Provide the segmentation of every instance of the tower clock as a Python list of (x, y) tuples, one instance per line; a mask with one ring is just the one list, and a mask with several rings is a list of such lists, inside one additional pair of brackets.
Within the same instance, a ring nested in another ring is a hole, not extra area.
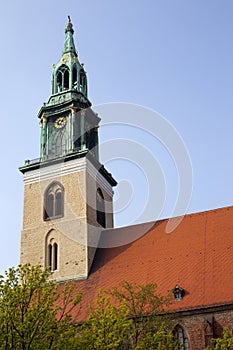
[(57, 64), (53, 65), (52, 80), (52, 93), (47, 103), (43, 104), (38, 114), (40, 129), (40, 157), (34, 161), (27, 160), (20, 170), (24, 176), (24, 208), (23, 227), (21, 237), (21, 263), (41, 264), (43, 266), (52, 266), (54, 280), (63, 281), (73, 279), (87, 278), (98, 244), (101, 232), (105, 228), (113, 228), (112, 188), (117, 183), (99, 161), (98, 133), (99, 117), (92, 109), (87, 94), (87, 79), (84, 67), (79, 61), (73, 38), (74, 30), (69, 16), (65, 31), (65, 43), (61, 58)]

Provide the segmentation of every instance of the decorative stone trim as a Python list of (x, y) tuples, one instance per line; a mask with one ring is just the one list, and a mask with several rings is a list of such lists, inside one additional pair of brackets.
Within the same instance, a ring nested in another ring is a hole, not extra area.
[(38, 169), (32, 170), (24, 174), (24, 184), (27, 185), (37, 182), (39, 182), (57, 178), (77, 172), (84, 170), (86, 170), (89, 175), (111, 196), (113, 195), (113, 191), (111, 186), (108, 182), (104, 177), (104, 176), (100, 174), (98, 170), (91, 162), (91, 161), (86, 158), (81, 158), (72, 160), (68, 162), (63, 162), (55, 164), (47, 165), (44, 167), (42, 166)]

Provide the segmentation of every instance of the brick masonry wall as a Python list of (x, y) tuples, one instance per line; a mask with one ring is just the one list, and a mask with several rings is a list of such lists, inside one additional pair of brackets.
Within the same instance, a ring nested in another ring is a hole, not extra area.
[[(184, 315), (180, 314), (175, 322), (181, 326), (182, 326), (186, 333), (188, 338), (190, 350), (204, 350), (207, 345), (213, 346), (210, 340), (214, 338), (222, 337), (224, 327), (228, 327), (231, 333), (233, 328), (233, 310), (224, 310), (224, 305), (221, 310), (208, 313), (202, 313), (194, 314)], [(231, 308), (233, 309), (233, 304)]]

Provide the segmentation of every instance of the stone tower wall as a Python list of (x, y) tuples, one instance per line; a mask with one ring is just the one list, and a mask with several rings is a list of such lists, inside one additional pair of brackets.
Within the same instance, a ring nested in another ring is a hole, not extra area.
[[(95, 170), (93, 165), (85, 158), (81, 158), (73, 161), (53, 166), (49, 165), (40, 169), (25, 173), (23, 230), (21, 236), (21, 263), (29, 262), (34, 265), (38, 263), (43, 266), (48, 265), (47, 248), (49, 243), (55, 241), (58, 245), (58, 269), (54, 271), (53, 278), (57, 280), (66, 280), (78, 278), (86, 278), (91, 267), (100, 235), (102, 229), (96, 220), (96, 205), (94, 200), (97, 188), (100, 187), (106, 199), (112, 208), (112, 192), (111, 187), (103, 177)], [(44, 194), (49, 185), (54, 181), (58, 181), (64, 188), (64, 217), (52, 220), (44, 220), (43, 212), (44, 208)], [(108, 228), (113, 226), (112, 212), (107, 214), (106, 221)]]

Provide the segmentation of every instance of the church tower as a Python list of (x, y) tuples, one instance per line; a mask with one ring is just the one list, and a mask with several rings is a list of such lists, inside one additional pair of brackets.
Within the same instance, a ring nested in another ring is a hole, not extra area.
[(38, 114), (40, 129), (40, 158), (33, 160), (27, 160), (20, 170), (24, 176), (24, 204), (23, 227), (21, 235), (21, 263), (41, 264), (43, 266), (50, 266), (53, 271), (53, 278), (58, 281), (86, 278), (90, 270), (102, 228), (113, 228), (112, 188), (117, 183), (99, 161), (98, 133), (99, 117), (91, 108), (91, 103), (88, 99), (87, 90), (87, 79), (83, 64), (80, 64), (73, 37), (74, 31), (69, 16), (65, 31), (65, 40), (64, 47), (60, 61), (53, 66), (52, 81), (52, 93), (47, 103), (42, 106)]

